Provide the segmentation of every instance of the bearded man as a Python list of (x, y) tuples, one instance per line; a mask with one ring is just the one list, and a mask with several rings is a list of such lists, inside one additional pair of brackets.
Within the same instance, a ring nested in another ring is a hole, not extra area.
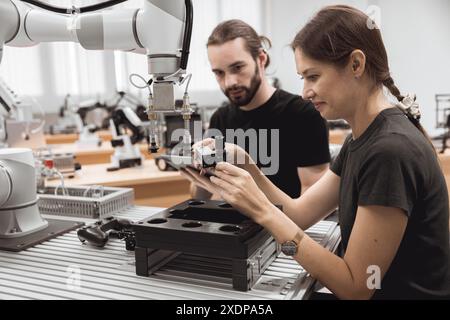
[[(326, 122), (310, 101), (303, 100), (301, 97), (276, 88), (270, 84), (265, 71), (271, 61), (263, 45), (270, 47), (270, 40), (263, 36), (259, 36), (251, 26), (240, 20), (228, 20), (220, 24), (214, 29), (207, 42), (208, 57), (213, 72), (221, 89), (229, 100), (229, 104), (218, 109), (211, 118), (209, 129), (219, 130), (225, 138), (230, 137), (227, 131), (234, 130), (239, 133), (247, 132), (245, 146), (238, 142), (238, 133), (229, 143), (238, 144), (246, 150), (261, 168), (272, 166), (276, 160), (276, 170), (267, 175), (272, 182), (292, 198), (297, 198), (319, 179), (328, 168), (330, 157)], [(192, 186), (192, 196), (196, 198), (209, 198), (211, 195), (202, 189)], [(272, 163), (268, 163), (267, 159), (262, 159), (263, 152), (254, 151), (263, 148), (274, 151), (269, 155)]]

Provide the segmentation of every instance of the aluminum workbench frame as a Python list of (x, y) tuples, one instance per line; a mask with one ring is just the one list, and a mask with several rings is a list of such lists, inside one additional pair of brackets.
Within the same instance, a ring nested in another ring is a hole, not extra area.
[[(240, 292), (232, 289), (230, 280), (217, 277), (185, 273), (169, 267), (161, 269), (148, 278), (135, 275), (134, 252), (126, 251), (124, 242), (112, 238), (107, 245), (102, 249), (80, 244), (75, 231), (66, 234), (21, 252), (12, 252), (0, 251), (0, 299), (81, 299), (85, 300), (98, 299), (160, 299), (175, 300), (182, 299), (205, 300), (237, 300), (271, 300), (306, 299), (312, 293), (315, 282), (296, 261), (281, 254), (271, 265), (250, 291)], [(340, 241), (340, 231), (336, 222), (323, 221), (307, 230), (307, 234), (333, 252)], [(140, 207), (136, 206), (119, 212), (117, 216), (137, 221), (159, 212), (161, 208)], [(94, 221), (84, 219), (88, 223)], [(53, 215), (46, 218), (55, 218)], [(75, 218), (69, 220), (81, 220)]]

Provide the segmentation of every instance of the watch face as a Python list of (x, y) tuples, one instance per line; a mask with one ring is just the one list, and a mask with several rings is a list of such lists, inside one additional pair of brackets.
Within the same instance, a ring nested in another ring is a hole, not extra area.
[(297, 244), (293, 241), (292, 240), (286, 242), (281, 245), (281, 250), (285, 255), (290, 256), (294, 256), (297, 252)]

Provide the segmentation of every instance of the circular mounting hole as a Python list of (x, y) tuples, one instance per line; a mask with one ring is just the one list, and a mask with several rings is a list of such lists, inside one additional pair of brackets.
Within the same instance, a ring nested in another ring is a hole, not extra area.
[(203, 201), (196, 200), (192, 200), (191, 202), (190, 200), (188, 204), (194, 206), (202, 205), (206, 203)]
[(198, 222), (190, 222), (182, 224), (183, 227), (188, 228), (197, 228), (202, 226), (202, 224)]
[(224, 203), (219, 204), (218, 206), (222, 208), (231, 208), (233, 207), (229, 204), (224, 202)]
[(151, 220), (147, 222), (150, 224), (159, 224), (166, 223), (167, 221), (166, 219), (158, 218), (154, 219)]
[(225, 232), (237, 232), (241, 230), (242, 229), (238, 226), (230, 225), (226, 225), (221, 227), (220, 226), (219, 230)]

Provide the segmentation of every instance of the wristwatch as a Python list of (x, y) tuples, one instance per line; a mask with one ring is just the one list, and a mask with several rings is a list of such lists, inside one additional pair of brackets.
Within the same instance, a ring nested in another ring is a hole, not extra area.
[(294, 256), (297, 254), (299, 245), (302, 239), (303, 239), (303, 235), (298, 231), (295, 236), (293, 240), (289, 240), (281, 244), (281, 251), (287, 256)]

